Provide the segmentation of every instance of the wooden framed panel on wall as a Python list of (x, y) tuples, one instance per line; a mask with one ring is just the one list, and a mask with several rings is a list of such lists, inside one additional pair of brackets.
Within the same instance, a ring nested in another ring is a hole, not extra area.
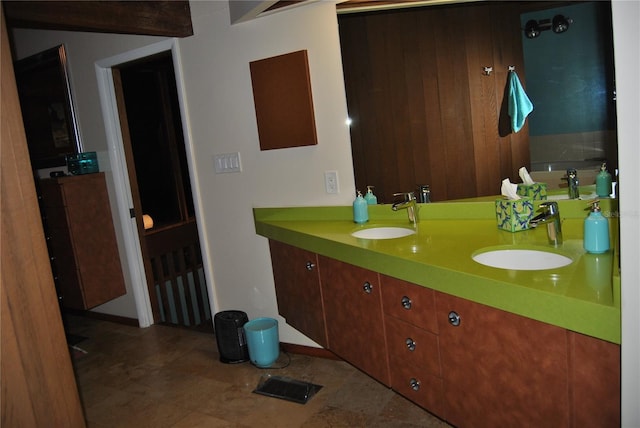
[(304, 146), (317, 145), (317, 138), (310, 81), (307, 51), (302, 50), (277, 56), (250, 62), (250, 68), (259, 138), (261, 150), (268, 150)]

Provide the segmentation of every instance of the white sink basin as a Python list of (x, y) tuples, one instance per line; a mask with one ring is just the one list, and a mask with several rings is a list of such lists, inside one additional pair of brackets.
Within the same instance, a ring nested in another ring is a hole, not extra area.
[(481, 264), (488, 266), (502, 269), (517, 270), (542, 270), (558, 268), (566, 266), (572, 263), (572, 259), (563, 255), (551, 252), (538, 250), (512, 249), (502, 249), (483, 252), (478, 253), (472, 256), (473, 260)]
[(411, 229), (399, 227), (372, 227), (374, 228), (362, 229), (352, 233), (351, 235), (357, 238), (368, 239), (391, 239), (404, 237), (415, 234), (415, 231)]

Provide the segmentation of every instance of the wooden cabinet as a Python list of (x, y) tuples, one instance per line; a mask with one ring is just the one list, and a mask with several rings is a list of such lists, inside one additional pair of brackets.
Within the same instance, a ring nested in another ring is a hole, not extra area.
[(261, 150), (269, 150), (303, 146), (316, 145), (317, 139), (308, 61), (306, 49), (250, 62), (250, 69), (259, 140)]
[[(283, 244), (270, 242), (279, 309), (288, 322), (347, 361), (429, 411), (459, 427), (493, 427), (497, 426), (598, 428), (620, 426), (620, 346), (460, 298)], [(315, 264), (318, 269), (307, 270), (307, 263)], [(321, 335), (326, 325), (326, 336)]]
[(444, 385), (444, 418), (457, 426), (489, 427), (504, 426), (533, 427), (569, 427), (569, 404), (568, 364), (569, 360), (566, 330), (452, 296), (436, 292), (436, 303)]
[(329, 349), (347, 361), (386, 385), (390, 385), (388, 361), (381, 300), (381, 289), (377, 273), (329, 258), (318, 256), (320, 271)]
[(40, 180), (42, 211), (56, 285), (64, 307), (74, 309), (88, 309), (107, 302), (126, 293), (109, 202), (104, 173), (91, 174)]
[(278, 308), (279, 313), (286, 319), (287, 323), (324, 347), (328, 347), (325, 326), (323, 304), (320, 282), (317, 255), (308, 251), (275, 241), (269, 240)]
[(435, 414), (442, 415), (442, 406), (443, 384), (437, 333), (438, 329), (436, 317), (434, 291), (426, 288), (384, 275), (380, 275), (388, 350), (391, 387), (396, 391)]

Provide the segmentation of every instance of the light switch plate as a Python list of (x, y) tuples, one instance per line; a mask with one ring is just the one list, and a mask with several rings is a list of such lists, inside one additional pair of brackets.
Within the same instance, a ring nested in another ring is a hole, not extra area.
[(334, 170), (329, 171), (324, 172), (325, 183), (325, 187), (326, 193), (331, 194), (335, 194), (339, 193), (338, 173)]
[(242, 172), (240, 156), (239, 152), (234, 153), (219, 154), (214, 156), (214, 166), (216, 174), (223, 173)]

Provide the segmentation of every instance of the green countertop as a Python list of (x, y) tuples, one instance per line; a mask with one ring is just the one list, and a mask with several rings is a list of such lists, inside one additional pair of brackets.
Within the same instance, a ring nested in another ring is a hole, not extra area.
[[(368, 240), (352, 237), (350, 233), (359, 229), (380, 226), (396, 226), (411, 227), (405, 211), (393, 212), (389, 205), (369, 206), (370, 222), (361, 226), (352, 222), (352, 206), (329, 207), (254, 208), (256, 233), (262, 236), (293, 245), (326, 256), (466, 299), (615, 343), (620, 344), (620, 280), (616, 247), (618, 233), (615, 215), (617, 200), (604, 200), (601, 204), (603, 213), (610, 215), (612, 250), (602, 255), (586, 254), (582, 247), (585, 201), (559, 201), (564, 241), (561, 247), (555, 248), (548, 244), (545, 227), (513, 233), (497, 229), (496, 224), (493, 197), (461, 201), (426, 204), (419, 204), (420, 221), (415, 234), (407, 237), (384, 240)], [(488, 267), (471, 260), (474, 253), (487, 247), (530, 249), (540, 249), (557, 252), (571, 257), (574, 262), (562, 268), (534, 271), (517, 271)]]

